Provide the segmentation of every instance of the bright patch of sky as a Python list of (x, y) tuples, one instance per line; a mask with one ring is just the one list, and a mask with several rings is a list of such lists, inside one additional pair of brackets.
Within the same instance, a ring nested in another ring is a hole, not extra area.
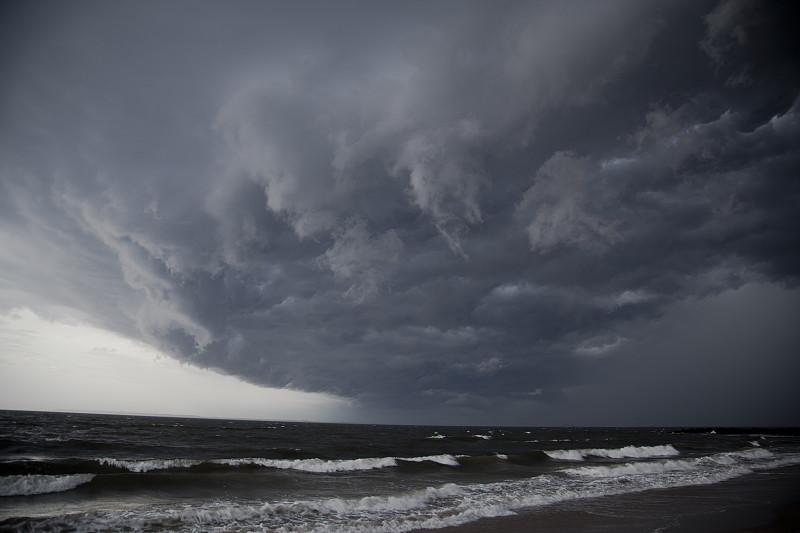
[(157, 415), (198, 416), (224, 418), (313, 420), (345, 420), (351, 416), (352, 406), (348, 401), (330, 395), (261, 387), (209, 370), (181, 363), (163, 355), (150, 346), (80, 322), (67, 323), (44, 320), (25, 307), (0, 316), (0, 403), (4, 409), (59, 411), (95, 411)]

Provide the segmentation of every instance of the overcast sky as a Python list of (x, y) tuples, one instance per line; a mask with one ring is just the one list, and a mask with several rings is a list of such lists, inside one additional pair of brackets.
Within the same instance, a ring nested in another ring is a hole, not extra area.
[(0, 408), (46, 408), (373, 422), (550, 425), (800, 424), (800, 76), (796, 19), (789, 2), (727, 1), (322, 2), (84, 1), (4, 1), (0, 24)]

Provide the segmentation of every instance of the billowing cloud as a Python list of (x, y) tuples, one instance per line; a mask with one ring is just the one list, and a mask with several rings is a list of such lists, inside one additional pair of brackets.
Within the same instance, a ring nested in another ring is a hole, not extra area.
[(533, 220), (526, 228), (532, 249), (545, 251), (561, 244), (572, 244), (599, 251), (603, 250), (619, 239), (613, 223), (594, 213), (593, 203), (597, 203), (600, 195), (606, 188), (603, 178), (590, 167), (585, 159), (578, 158), (569, 153), (558, 152), (539, 169), (534, 179), (534, 185), (527, 191), (518, 207), (519, 211), (529, 213)]
[[(25, 306), (54, 318), (76, 312), (94, 326), (149, 343), (175, 358), (263, 385), (337, 394), (353, 400), (369, 418), (390, 414), (401, 421), (497, 420), (486, 413), (505, 412), (507, 421), (559, 420), (559, 412), (583, 420), (578, 403), (613, 383), (611, 368), (664, 368), (665, 348), (651, 361), (635, 349), (698, 346), (670, 342), (676, 309), (714, 308), (713, 301), (757, 287), (754, 307), (797, 297), (799, 254), (800, 82), (792, 52), (797, 42), (783, 7), (732, 0), (662, 4), (622, 1), (399, 4), (151, 4), (121, 3), (119, 9), (89, 2), (58, 7), (49, 18), (35, 7), (15, 9), (3, 24), (9, 44), (0, 54), (7, 80), (0, 97), (0, 310)], [(791, 342), (788, 337), (772, 346), (777, 354)]]
[(359, 301), (371, 296), (375, 296), (382, 285), (384, 270), (397, 262), (402, 248), (402, 243), (394, 230), (390, 230), (379, 236), (371, 236), (362, 220), (354, 220), (337, 235), (333, 246), (327, 250), (321, 260), (339, 278), (354, 282), (344, 294)]

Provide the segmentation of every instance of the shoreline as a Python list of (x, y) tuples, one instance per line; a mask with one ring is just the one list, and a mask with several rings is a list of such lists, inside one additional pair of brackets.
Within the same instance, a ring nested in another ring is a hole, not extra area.
[(663, 533), (775, 533), (800, 532), (800, 465), (763, 472), (752, 473), (735, 479), (714, 484), (651, 490), (643, 492), (563, 502), (550, 505), (519, 510), (516, 515), (487, 518), (461, 525), (438, 529), (416, 530), (421, 533), (608, 533), (639, 533), (645, 531)]

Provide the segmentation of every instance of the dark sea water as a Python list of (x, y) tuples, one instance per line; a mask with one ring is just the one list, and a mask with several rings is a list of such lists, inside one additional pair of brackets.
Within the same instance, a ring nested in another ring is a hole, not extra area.
[(398, 532), (462, 524), (486, 517), (507, 515), (535, 507), (603, 496), (613, 498), (656, 489), (716, 484), (800, 464), (800, 435), (796, 429), (757, 429), (444, 427), (323, 424), (0, 411), (0, 531), (155, 531)]

